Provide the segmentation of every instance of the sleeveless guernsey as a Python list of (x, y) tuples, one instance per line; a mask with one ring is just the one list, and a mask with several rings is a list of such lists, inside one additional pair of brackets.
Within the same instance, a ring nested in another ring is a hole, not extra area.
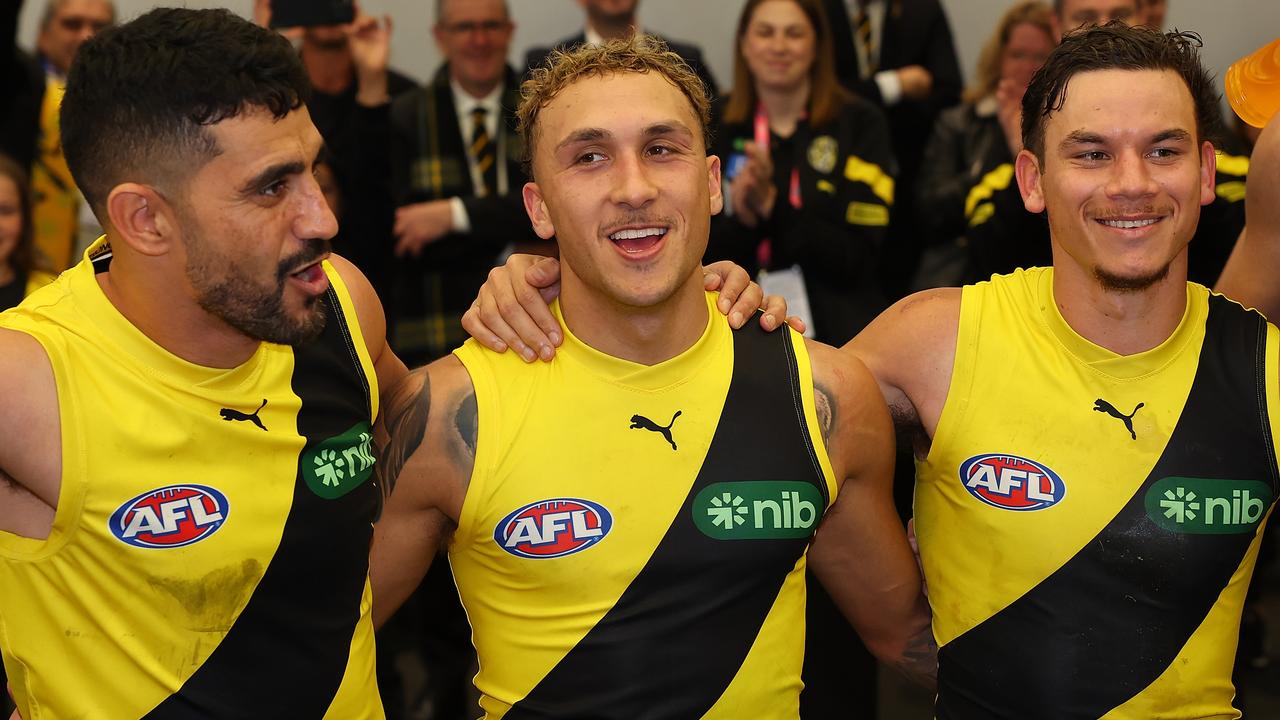
[(476, 680), (487, 719), (624, 720), (797, 717), (803, 655), (806, 546), (837, 489), (814, 411), (811, 370), (803, 338), (791, 332), (764, 334), (754, 323), (733, 332), (707, 295), (709, 326), (693, 347), (669, 361), (647, 367), (598, 353), (564, 330), (565, 342), (553, 363), (524, 364), (514, 353), (495, 354), (470, 341), (457, 351), (475, 386), (479, 423), (475, 468), (448, 554), (473, 629), (480, 670)]
[(328, 321), (320, 339), (298, 347), (264, 343), (244, 365), (226, 371), (193, 365), (156, 346), (110, 304), (94, 276), (110, 263), (110, 248), (100, 239), (80, 264), (0, 318), (0, 326), (29, 334), (41, 343), (53, 364), (61, 423), (63, 482), (50, 538), (40, 541), (0, 533), (0, 650), (20, 711), (25, 719), (331, 718), (345, 720), (383, 717), (375, 683), (367, 556), (381, 496), (372, 479), (371, 422), (377, 411), (377, 383), (350, 297), (336, 271), (326, 261)]
[(1031, 269), (964, 288), (953, 378), (930, 452), (917, 468), (916, 519), (940, 653), (938, 719), (1237, 718), (1231, 676), (1242, 606), (1276, 488), (1277, 331), (1258, 314), (1189, 282), (1185, 315), (1174, 333), (1160, 346), (1137, 355), (1118, 356), (1074, 334), (1053, 302), (1051, 269)]

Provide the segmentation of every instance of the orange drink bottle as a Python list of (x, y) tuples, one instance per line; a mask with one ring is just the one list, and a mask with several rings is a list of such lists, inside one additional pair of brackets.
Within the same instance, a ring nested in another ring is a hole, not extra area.
[(1262, 128), (1280, 108), (1280, 38), (1237, 61), (1228, 68), (1224, 80), (1226, 95), (1229, 103), (1242, 120), (1255, 127)]

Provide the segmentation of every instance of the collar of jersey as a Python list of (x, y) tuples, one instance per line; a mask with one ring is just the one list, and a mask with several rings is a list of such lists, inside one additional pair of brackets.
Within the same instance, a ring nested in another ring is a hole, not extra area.
[(1176, 329), (1163, 343), (1149, 350), (1131, 355), (1122, 355), (1097, 345), (1076, 333), (1063, 317), (1053, 297), (1053, 268), (1048, 268), (1042, 273), (1038, 297), (1045, 321), (1050, 331), (1070, 354), (1096, 371), (1118, 379), (1131, 379), (1148, 375), (1161, 369), (1178, 357), (1188, 342), (1195, 337), (1203, 322), (1204, 303), (1193, 303), (1189, 285), (1184, 313)]
[(256, 377), (267, 354), (273, 346), (269, 343), (261, 343), (253, 356), (237, 367), (226, 369), (206, 367), (192, 363), (170, 352), (153, 341), (121, 314), (106, 296), (97, 280), (93, 265), (87, 258), (107, 244), (104, 236), (91, 245), (86, 252), (86, 258), (72, 270), (72, 295), (102, 333), (105, 342), (109, 342), (135, 360), (142, 372), (183, 385), (227, 389), (238, 388)]
[(717, 295), (707, 292), (708, 323), (699, 339), (690, 347), (675, 357), (654, 365), (645, 365), (606, 354), (588, 345), (573, 334), (566, 324), (557, 298), (550, 308), (564, 331), (564, 342), (557, 352), (557, 362), (562, 357), (581, 366), (588, 372), (606, 381), (649, 392), (665, 390), (689, 380), (716, 352), (718, 347), (731, 345), (731, 335), (727, 321), (715, 305)]

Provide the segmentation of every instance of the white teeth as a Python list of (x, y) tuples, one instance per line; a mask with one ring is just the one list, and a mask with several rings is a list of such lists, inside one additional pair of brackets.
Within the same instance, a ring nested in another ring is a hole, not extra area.
[(1156, 223), (1159, 219), (1147, 219), (1145, 220), (1100, 220), (1101, 223), (1108, 226), (1121, 229), (1130, 229), (1148, 226)]
[(662, 228), (641, 228), (643, 229), (622, 230), (609, 235), (610, 239), (615, 241), (637, 239), (649, 236), (656, 236), (664, 234), (666, 230)]

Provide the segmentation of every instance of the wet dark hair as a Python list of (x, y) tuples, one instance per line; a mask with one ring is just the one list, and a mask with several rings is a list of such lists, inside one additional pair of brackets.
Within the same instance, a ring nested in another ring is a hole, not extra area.
[(161, 8), (98, 34), (83, 44), (69, 72), (66, 92), (61, 108), (61, 130), (64, 153), (77, 185), (105, 226), (107, 221), (104, 205), (111, 188), (125, 181), (141, 182), (175, 192), (188, 177), (220, 152), (207, 127), (254, 108), (266, 109), (278, 120), (305, 103), (311, 91), (306, 72), (290, 43), (276, 32), (255, 25), (225, 10)]
[(1184, 81), (1194, 102), (1197, 125), (1197, 141), (1218, 139), (1220, 130), (1219, 98), (1213, 79), (1200, 63), (1199, 50), (1203, 44), (1197, 33), (1176, 31), (1164, 33), (1145, 27), (1132, 27), (1121, 21), (1114, 21), (1102, 26), (1090, 27), (1067, 35), (1034, 76), (1023, 97), (1022, 137), (1024, 146), (1044, 162), (1044, 130), (1048, 117), (1062, 108), (1070, 79), (1078, 73), (1105, 70), (1167, 70), (1178, 74)]
[(22, 218), (22, 222), (16, 246), (8, 258), (8, 265), (21, 272), (28, 272), (34, 269), (44, 269), (38, 261), (34, 245), (34, 237), (32, 207), (32, 197), (27, 174), (18, 163), (8, 156), (0, 153), (0, 177), (7, 177), (13, 181), (17, 189), (19, 208)]

